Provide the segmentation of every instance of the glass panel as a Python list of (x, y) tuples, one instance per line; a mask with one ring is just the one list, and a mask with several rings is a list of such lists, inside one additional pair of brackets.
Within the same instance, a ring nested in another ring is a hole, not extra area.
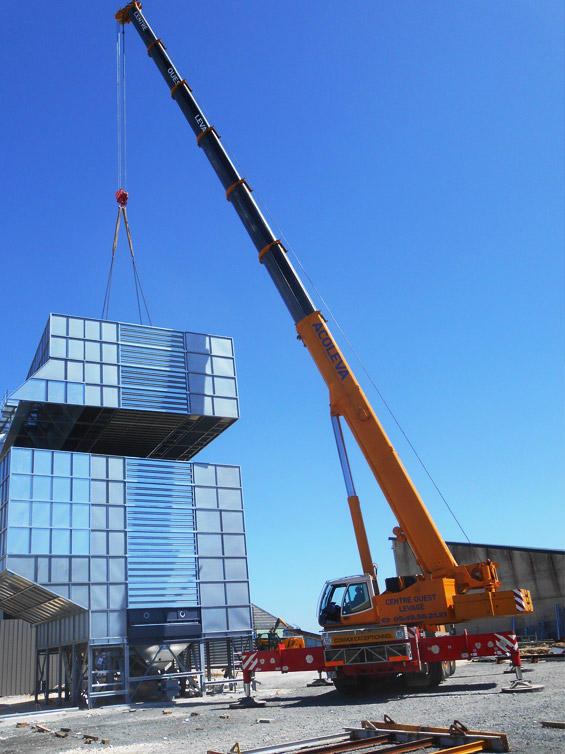
[(58, 476), (71, 476), (71, 454), (66, 452), (59, 451), (54, 453), (53, 460), (53, 473)]
[(71, 597), (72, 601), (88, 609), (89, 599), (89, 590), (88, 586), (78, 585), (71, 585)]
[(33, 476), (33, 491), (32, 500), (51, 500), (51, 478), (47, 477)]
[(125, 581), (126, 577), (125, 568), (125, 560), (122, 558), (110, 558), (109, 563), (109, 576), (108, 580), (111, 582), (118, 582)]
[(52, 337), (50, 341), (50, 347), (49, 351), (51, 357), (66, 358), (67, 356), (67, 343), (66, 338)]
[(85, 454), (73, 454), (73, 476), (78, 477), (90, 477), (90, 457)]
[(8, 526), (30, 526), (30, 502), (24, 502), (12, 501), (8, 508), (9, 517), (8, 518)]
[(73, 503), (72, 506), (72, 524), (73, 528), (83, 528), (88, 529), (90, 525), (90, 506), (88, 505), (77, 504)]
[(71, 533), (69, 529), (53, 529), (52, 544), (52, 553), (57, 554), (70, 554), (71, 549), (71, 539), (70, 535)]
[(348, 588), (344, 598), (342, 612), (346, 614), (361, 612), (370, 608), (371, 604), (369, 597), (367, 584), (362, 583), (360, 584), (350, 585)]
[(90, 534), (88, 530), (78, 530), (74, 529), (72, 532), (72, 553), (75, 554), (84, 555), (89, 553)]
[(92, 529), (107, 529), (107, 510), (106, 506), (91, 505), (91, 513), (90, 524)]
[(70, 359), (80, 360), (84, 360), (84, 341), (80, 340), (76, 340), (68, 339), (68, 355)]
[(233, 354), (232, 347), (232, 343), (231, 339), (225, 338), (215, 337), (211, 337), (211, 349), (213, 354), (219, 356), (227, 356), (231, 357)]
[(242, 513), (236, 512), (222, 512), (222, 523), (224, 532), (232, 533), (238, 533), (243, 532), (243, 517)]
[(85, 503), (90, 502), (90, 483), (88, 479), (72, 479), (72, 501)]
[(58, 403), (66, 403), (65, 382), (57, 382), (49, 380), (47, 384), (48, 389), (47, 392), (47, 400), (51, 402)]
[(241, 608), (232, 608), (228, 608), (229, 624), (229, 628), (231, 631), (242, 630), (247, 630), (251, 629), (251, 620), (249, 608), (239, 607)]
[(102, 346), (102, 361), (106, 363), (117, 363), (118, 360), (117, 355), (117, 346), (104, 343)]
[(10, 484), (9, 493), (11, 499), (16, 499), (31, 500), (31, 476), (13, 474), (10, 478)]
[(238, 405), (236, 400), (225, 398), (214, 398), (214, 415), (224, 417), (238, 417)]
[(52, 511), (52, 525), (56, 527), (71, 527), (71, 507), (69, 503), (54, 503)]
[(104, 387), (102, 390), (102, 402), (103, 406), (108, 407), (118, 407), (119, 403), (118, 392), (118, 388), (108, 387)]
[(248, 577), (246, 559), (226, 558), (224, 562), (225, 574), (226, 580), (235, 581), (247, 580)]
[(192, 351), (200, 353), (210, 353), (210, 346), (209, 337), (206, 335), (194, 333), (186, 333), (186, 346), (188, 351)]
[(99, 387), (87, 385), (85, 388), (85, 404), (97, 406), (101, 405), (101, 392)]
[(106, 385), (118, 385), (118, 370), (116, 366), (110, 365), (103, 365), (102, 370), (102, 382)]
[(108, 502), (112, 504), (124, 504), (124, 484), (120, 482), (109, 482), (108, 485), (109, 486), (108, 493)]
[(230, 509), (234, 510), (243, 508), (241, 489), (229, 489), (221, 488), (218, 489), (219, 507), (223, 509)]
[(107, 503), (107, 483), (98, 481), (92, 481), (90, 487), (91, 485), (91, 502), (96, 503)]
[(87, 363), (85, 365), (85, 381), (91, 383), (101, 383), (101, 368), (99, 364)]
[(213, 363), (213, 371), (215, 375), (226, 376), (234, 376), (235, 373), (234, 370), (233, 360), (219, 357), (213, 357), (212, 361)]
[(96, 321), (86, 320), (85, 323), (85, 338), (93, 340), (100, 340), (100, 323)]
[(234, 487), (238, 488), (241, 486), (240, 469), (239, 467), (229, 466), (217, 466), (216, 469), (218, 486), (225, 487)]
[(47, 502), (38, 502), (32, 504), (32, 527), (49, 527), (51, 524), (51, 505)]
[(71, 482), (70, 478), (66, 478), (54, 477), (53, 482), (53, 494), (52, 499), (55, 501), (59, 501), (63, 502), (71, 500)]
[(193, 393), (206, 393), (212, 395), (214, 391), (213, 379), (212, 376), (201, 374), (189, 373), (189, 390)]
[(124, 463), (123, 459), (119, 458), (108, 458), (108, 475), (110, 479), (123, 480), (124, 476)]
[(94, 582), (107, 582), (107, 573), (108, 559), (105, 557), (93, 557), (91, 560), (91, 580)]
[(84, 320), (75, 318), (68, 318), (68, 332), (69, 336), (76, 338), (84, 338)]
[(126, 598), (126, 589), (125, 585), (113, 585), (109, 587), (109, 607), (116, 610), (124, 609), (127, 607)]
[(33, 450), (33, 470), (34, 474), (51, 474), (51, 450)]
[(213, 416), (213, 408), (212, 399), (213, 398), (192, 393), (190, 397), (190, 409), (192, 413), (202, 415)]
[(101, 350), (99, 342), (86, 341), (85, 346), (85, 360), (93, 362), (101, 360)]
[(204, 632), (221, 631), (227, 630), (227, 621), (226, 610), (221, 608), (208, 608), (202, 611), (202, 623)]
[(225, 590), (223, 584), (207, 584), (201, 582), (200, 588), (201, 600), (201, 606), (218, 606), (226, 604)]
[(222, 554), (222, 541), (220, 535), (212, 534), (199, 534), (197, 538), (198, 542), (198, 554), (201, 556), (217, 556)]
[(103, 610), (108, 608), (107, 586), (105, 585), (93, 585), (91, 588), (91, 609)]
[(243, 534), (230, 534), (228, 535), (224, 535), (223, 539), (224, 549), (224, 553), (226, 556), (243, 557), (246, 555), (245, 538)]
[(50, 529), (44, 529), (32, 528), (31, 533), (31, 554), (48, 554), (50, 550)]
[(92, 554), (105, 555), (107, 554), (107, 532), (90, 532), (90, 540), (91, 552)]
[(76, 557), (71, 559), (72, 574), (72, 578), (73, 582), (84, 581), (88, 582), (90, 580), (89, 569), (89, 558)]
[(114, 506), (108, 506), (108, 528), (114, 530), (121, 530), (125, 529), (125, 508), (122, 506), (118, 507)]
[(91, 456), (91, 475), (93, 479), (107, 479), (107, 461), (106, 457), (102, 456)]
[(107, 341), (117, 341), (117, 325), (114, 323), (102, 322), (102, 340)]
[(77, 405), (84, 405), (85, 399), (84, 392), (85, 394), (84, 386), (83, 384), (71, 383), (67, 383), (67, 403)]
[(109, 554), (114, 555), (121, 555), (125, 554), (125, 535), (122, 533), (114, 532), (110, 532), (108, 536), (109, 542)]
[(197, 530), (200, 532), (220, 532), (220, 516), (219, 511), (205, 511), (199, 510), (197, 513)]
[(51, 558), (51, 581), (56, 582), (68, 582), (70, 579), (69, 558)]
[(52, 335), (60, 335), (65, 336), (67, 333), (66, 327), (67, 325), (67, 318), (62, 316), (52, 315), (51, 318), (51, 331)]
[(215, 394), (219, 396), (232, 397), (237, 397), (236, 388), (236, 383), (235, 379), (223, 377), (214, 377)]
[(227, 603), (230, 605), (236, 605), (241, 604), (246, 605), (250, 603), (249, 594), (249, 588), (247, 582), (226, 583)]
[(216, 479), (215, 466), (206, 464), (196, 463), (194, 465), (194, 480), (196, 485), (216, 485)]
[(27, 473), (31, 473), (32, 469), (32, 451), (27, 449), (13, 448), (11, 452), (11, 472)]
[(22, 554), (28, 554), (30, 551), (30, 528), (19, 528), (15, 527), (10, 529), (8, 533), (7, 548), (9, 553)]
[(217, 508), (217, 489), (210, 487), (197, 487), (195, 490), (195, 503), (198, 508)]
[(211, 374), (212, 370), (212, 361), (210, 357), (205, 355), (189, 353), (188, 356), (188, 370), (191, 372), (203, 372)]
[(67, 380), (74, 382), (84, 382), (84, 372), (83, 363), (81, 362), (67, 361)]

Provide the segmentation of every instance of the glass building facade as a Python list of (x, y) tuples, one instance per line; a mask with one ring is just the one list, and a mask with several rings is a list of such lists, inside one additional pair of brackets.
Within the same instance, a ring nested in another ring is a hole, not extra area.
[[(58, 622), (57, 639), (113, 644), (184, 638), (248, 635), (252, 629), (240, 467), (193, 462), (192, 457), (235, 421), (239, 414), (233, 346), (230, 338), (51, 314), (25, 383), (3, 401), (0, 422), (0, 609), (39, 624), (39, 643), (48, 644)], [(15, 583), (28, 584), (28, 600), (34, 595), (42, 621), (17, 592)]]

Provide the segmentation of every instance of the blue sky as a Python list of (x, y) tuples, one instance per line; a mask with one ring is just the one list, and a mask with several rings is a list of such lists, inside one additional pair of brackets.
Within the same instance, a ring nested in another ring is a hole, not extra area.
[[(227, 1), (205, 4), (144, 2), (144, 13), (221, 135), (225, 145), (321, 294), (338, 322), (473, 542), (563, 548), (564, 95), (563, 4), (554, 0), (407, 1), (359, 0), (354, 3)], [(328, 414), (328, 394), (305, 350), (296, 341), (293, 325), (216, 178), (135, 31), (126, 33), (128, 211), (139, 272), (154, 325), (233, 336), (236, 349), (242, 419), (197, 459), (242, 465), (252, 598), (258, 605), (306, 628), (315, 628), (315, 605), (324, 580), (360, 571)], [(23, 381), (49, 311), (96, 317), (102, 312), (116, 213), (116, 12), (119, 4), (102, 0), (80, 11), (73, 2), (27, 4), (24, 18), (18, 3), (5, 3), (2, 53), (2, 294), (0, 390), (13, 390)], [(375, 559), (383, 578), (395, 572), (388, 538), (395, 522), (364, 462), (350, 443), (351, 461)], [(464, 538), (353, 356), (343, 349), (447, 541)], [(110, 312), (111, 319), (139, 321), (124, 235), (118, 249)]]

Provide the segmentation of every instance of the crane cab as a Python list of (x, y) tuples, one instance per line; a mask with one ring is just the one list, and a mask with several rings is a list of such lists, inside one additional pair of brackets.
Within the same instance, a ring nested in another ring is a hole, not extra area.
[(362, 575), (333, 580), (326, 582), (320, 598), (318, 609), (318, 623), (324, 628), (328, 628), (346, 625), (358, 625), (374, 621), (373, 598), (375, 594), (373, 579), (367, 575)]

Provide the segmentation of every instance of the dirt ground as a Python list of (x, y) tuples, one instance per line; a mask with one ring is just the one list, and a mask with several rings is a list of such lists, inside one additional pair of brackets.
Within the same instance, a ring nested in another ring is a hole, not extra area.
[[(545, 687), (541, 692), (512, 694), (502, 693), (515, 677), (508, 672), (508, 665), (491, 663), (460, 663), (455, 675), (436, 689), (408, 689), (402, 686), (390, 686), (373, 695), (353, 698), (342, 697), (330, 686), (308, 687), (314, 676), (310, 673), (282, 674), (274, 673), (258, 674), (257, 699), (265, 701), (267, 706), (250, 709), (233, 709), (229, 706), (241, 698), (241, 691), (221, 693), (200, 698), (182, 698), (171, 702), (108, 706), (89, 710), (51, 708), (30, 713), (28, 698), (0, 698), (0, 754), (94, 754), (94, 750), (111, 749), (114, 754), (205, 754), (209, 751), (228, 752), (237, 742), (243, 751), (294, 741), (342, 733), (345, 727), (359, 727), (362, 720), (380, 721), (386, 714), (399, 723), (447, 726), (457, 719), (471, 729), (507, 733), (512, 751), (518, 754), (562, 754), (565, 750), (565, 729), (542, 727), (541, 721), (565, 721), (565, 661), (546, 661), (525, 666), (524, 678)], [(99, 737), (89, 744), (86, 736)], [(37, 725), (49, 729), (42, 732)]]

